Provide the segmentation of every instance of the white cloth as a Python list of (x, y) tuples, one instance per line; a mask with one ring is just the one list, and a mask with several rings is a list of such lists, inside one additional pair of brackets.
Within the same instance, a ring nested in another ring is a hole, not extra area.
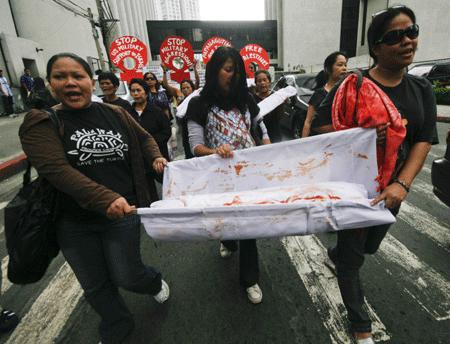
[(172, 162), (164, 172), (163, 200), (153, 204), (151, 208), (139, 208), (138, 212), (148, 234), (156, 239), (175, 240), (239, 239), (308, 234), (352, 228), (365, 227), (395, 222), (395, 217), (382, 205), (370, 206), (370, 199), (377, 195), (375, 179), (377, 175), (376, 152), (376, 130), (358, 128), (328, 134), (236, 151), (232, 159), (223, 159), (216, 155)]
[(2, 91), (1, 95), (4, 95), (5, 92), (6, 96), (13, 96), (13, 94), (10, 86), (6, 78), (4, 77), (0, 77), (0, 87)]

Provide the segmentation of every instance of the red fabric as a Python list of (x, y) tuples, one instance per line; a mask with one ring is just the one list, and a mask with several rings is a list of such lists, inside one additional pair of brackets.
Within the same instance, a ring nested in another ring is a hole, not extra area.
[(386, 145), (377, 145), (378, 180), (381, 190), (387, 186), (390, 180), (396, 164), (398, 150), (406, 135), (406, 129), (403, 123), (400, 115), (397, 109), (388, 96), (372, 81), (364, 77), (361, 86), (359, 90), (355, 114), (356, 92), (356, 85), (358, 78), (356, 74), (352, 74), (345, 79), (338, 89), (332, 105), (332, 118), (333, 126), (336, 131), (343, 130), (355, 127), (374, 128), (389, 122), (391, 123), (386, 132)]

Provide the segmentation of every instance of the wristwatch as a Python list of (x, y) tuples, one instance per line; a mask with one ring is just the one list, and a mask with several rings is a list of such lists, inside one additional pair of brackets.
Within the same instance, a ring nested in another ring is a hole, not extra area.
[(407, 192), (409, 192), (410, 188), (407, 183), (403, 180), (396, 178), (393, 181), (393, 182), (398, 184), (402, 186), (406, 191)]

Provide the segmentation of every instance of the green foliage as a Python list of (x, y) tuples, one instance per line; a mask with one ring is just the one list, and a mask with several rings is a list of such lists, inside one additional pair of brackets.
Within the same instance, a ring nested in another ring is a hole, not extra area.
[(435, 84), (434, 91), (436, 98), (436, 100), (437, 104), (444, 105), (450, 105), (450, 88), (443, 87), (440, 82), (436, 82)]

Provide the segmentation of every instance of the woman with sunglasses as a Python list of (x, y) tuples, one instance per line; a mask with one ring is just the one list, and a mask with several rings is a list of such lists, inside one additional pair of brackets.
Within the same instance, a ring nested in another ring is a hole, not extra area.
[[(374, 61), (373, 67), (363, 74), (377, 85), (391, 100), (399, 112), (406, 127), (406, 136), (399, 151), (396, 167), (389, 185), (372, 201), (373, 205), (383, 200), (394, 215), (398, 213), (401, 203), (406, 197), (414, 179), (421, 169), (432, 144), (438, 143), (436, 127), (436, 104), (431, 84), (424, 78), (413, 76), (406, 73), (406, 69), (412, 62), (417, 48), (419, 31), (414, 12), (409, 7), (397, 6), (375, 14), (368, 30), (368, 41), (370, 54)], [(338, 231), (337, 246), (328, 250), (328, 255), (336, 268), (338, 281), (344, 304), (347, 310), (351, 331), (359, 344), (374, 344), (371, 334), (371, 321), (363, 307), (364, 295), (360, 282), (359, 271), (364, 262), (364, 255), (376, 253), (389, 228), (389, 224), (372, 228)], [(319, 107), (316, 125), (320, 126), (320, 132), (332, 131), (331, 107), (336, 91), (336, 86)], [(377, 129), (378, 144), (389, 144), (386, 140), (386, 130), (389, 122)]]
[(170, 103), (166, 91), (162, 87), (155, 74), (151, 72), (146, 72), (143, 78), (149, 87), (148, 100), (150, 104), (155, 105), (162, 109), (166, 116), (170, 119), (172, 118), (170, 111)]

